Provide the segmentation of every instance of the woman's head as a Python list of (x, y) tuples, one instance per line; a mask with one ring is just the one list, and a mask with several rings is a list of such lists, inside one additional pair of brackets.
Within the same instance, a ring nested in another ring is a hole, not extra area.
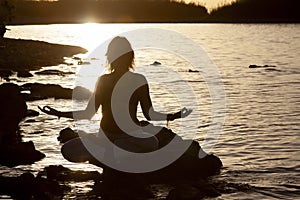
[(134, 68), (134, 52), (128, 40), (124, 37), (116, 36), (118, 37), (113, 38), (111, 42), (109, 43), (106, 55), (107, 57), (108, 62), (109, 66), (109, 69), (111, 72), (120, 70), (123, 71), (129, 70)]

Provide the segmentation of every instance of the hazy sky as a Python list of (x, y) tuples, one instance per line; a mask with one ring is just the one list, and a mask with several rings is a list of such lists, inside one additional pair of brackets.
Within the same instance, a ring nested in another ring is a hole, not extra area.
[(183, 1), (190, 2), (198, 2), (205, 6), (206, 7), (210, 10), (210, 9), (218, 7), (220, 5), (225, 4), (223, 3), (227, 4), (238, 0), (185, 0)]

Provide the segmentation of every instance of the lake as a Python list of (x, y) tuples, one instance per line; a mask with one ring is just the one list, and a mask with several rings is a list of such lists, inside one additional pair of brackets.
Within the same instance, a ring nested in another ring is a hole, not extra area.
[[(158, 111), (173, 112), (184, 106), (193, 108), (196, 114), (185, 119), (171, 122), (169, 126), (175, 132), (184, 137), (190, 137), (186, 130), (196, 130), (192, 136), (202, 145), (212, 141), (210, 151), (220, 157), (224, 165), (222, 172), (214, 178), (236, 183), (249, 184), (260, 189), (246, 193), (241, 191), (230, 194), (224, 194), (216, 199), (293, 199), (300, 198), (300, 58), (300, 24), (295, 24), (55, 24), (51, 25), (40, 25), (8, 26), (12, 30), (7, 32), (6, 37), (39, 40), (55, 43), (82, 46), (90, 51), (85, 55), (77, 55), (87, 61), (87, 65), (77, 65), (77, 61), (71, 58), (66, 59), (75, 65), (48, 66), (44, 69), (56, 69), (75, 72), (75, 75), (62, 76), (35, 76), (31, 78), (19, 78), (21, 83), (28, 82), (54, 83), (71, 88), (77, 84), (81, 84), (92, 90), (96, 79), (99, 73), (84, 73), (94, 62), (104, 69), (105, 61), (103, 56), (93, 50), (113, 36), (128, 31), (144, 28), (156, 28), (175, 32), (185, 38), (191, 39), (195, 45), (204, 48), (200, 56), (194, 46), (168, 34), (153, 34), (144, 39), (160, 43), (167, 42), (171, 45), (166, 49), (148, 48), (139, 49), (136, 53), (136, 71), (145, 74), (150, 84), (150, 88), (154, 106)], [(35, 142), (36, 148), (46, 154), (46, 158), (32, 165), (13, 168), (0, 167), (0, 172), (14, 175), (27, 171), (36, 173), (45, 166), (61, 164), (72, 169), (99, 170), (98, 168), (85, 164), (74, 164), (64, 160), (60, 153), (60, 145), (56, 138), (60, 130), (67, 127), (97, 132), (100, 114), (90, 122), (85, 121), (76, 123), (68, 119), (60, 119), (42, 114), (31, 124), (23, 122), (21, 126), (25, 141), (31, 140)], [(206, 78), (211, 76), (207, 65), (201, 68), (191, 64), (190, 59), (196, 59), (203, 55), (204, 51), (211, 61), (209, 65), (215, 67), (220, 77), (213, 77), (212, 81), (219, 81), (225, 92), (224, 100), (225, 116), (221, 115), (218, 123), (224, 122), (223, 127), (214, 135), (209, 134), (209, 129), (216, 125), (213, 113), (216, 109), (212, 104), (211, 96), (213, 92)], [(62, 110), (72, 109), (74, 105), (71, 101), (49, 99), (42, 101), (36, 101), (28, 103), (29, 107), (36, 110), (38, 105), (49, 105)], [(78, 193), (87, 190), (84, 184), (76, 186)], [(134, 42), (138, 44), (149, 44), (138, 37)], [(84, 107), (85, 102), (78, 102), (75, 107)], [(249, 69), (250, 65), (267, 66)], [(162, 65), (150, 65), (157, 60)], [(182, 51), (186, 53), (184, 57), (179, 56)], [(163, 121), (158, 125), (166, 125)], [(88, 76), (90, 81), (85, 81)]]

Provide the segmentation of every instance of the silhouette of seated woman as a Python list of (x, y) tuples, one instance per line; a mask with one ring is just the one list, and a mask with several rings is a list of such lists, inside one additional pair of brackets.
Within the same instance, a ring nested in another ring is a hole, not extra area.
[[(61, 112), (48, 106), (39, 109), (48, 114), (63, 117), (81, 119), (91, 119), (101, 105), (102, 117), (100, 124), (100, 128), (108, 139), (122, 148), (135, 152), (152, 151), (157, 148), (157, 140), (154, 136), (145, 138), (141, 137), (137, 138), (132, 133), (138, 133), (141, 128), (141, 124), (137, 117), (137, 109), (139, 102), (143, 113), (147, 120), (151, 121), (166, 120), (173, 120), (187, 116), (193, 111), (183, 108), (178, 112), (171, 114), (165, 114), (154, 110), (149, 93), (149, 86), (147, 80), (143, 75), (133, 72), (134, 66), (134, 52), (128, 40), (124, 37), (117, 36), (109, 43), (106, 55), (107, 57), (109, 71), (110, 73), (102, 75), (98, 80), (96, 84), (95, 90), (85, 110), (68, 112)], [(75, 162), (87, 161), (96, 164), (88, 151), (87, 152), (79, 138), (70, 141), (63, 145), (62, 150), (62, 154), (67, 160)]]

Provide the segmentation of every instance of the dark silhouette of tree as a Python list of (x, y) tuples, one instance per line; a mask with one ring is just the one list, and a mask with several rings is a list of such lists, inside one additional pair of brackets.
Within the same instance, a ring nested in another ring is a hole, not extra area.
[(12, 5), (12, 1), (8, 0), (0, 0), (0, 23), (3, 24), (3, 23), (5, 24), (11, 21), (12, 19), (12, 13), (14, 6)]
[(300, 0), (240, 0), (230, 5), (215, 10), (212, 12), (210, 17), (211, 21), (224, 22), (300, 22)]
[(0, 38), (3, 38), (5, 33), (7, 29), (6, 28), (6, 23), (11, 21), (12, 19), (12, 11), (14, 7), (12, 5), (11, 1), (7, 0), (0, 0)]
[(197, 22), (209, 17), (205, 7), (193, 4), (189, 4), (168, 0), (97, 0), (62, 0), (54, 2), (40, 1), (34, 1), (14, 0), (16, 5), (16, 16), (13, 23), (79, 23), (86, 22), (90, 19), (92, 19), (96, 22)]

